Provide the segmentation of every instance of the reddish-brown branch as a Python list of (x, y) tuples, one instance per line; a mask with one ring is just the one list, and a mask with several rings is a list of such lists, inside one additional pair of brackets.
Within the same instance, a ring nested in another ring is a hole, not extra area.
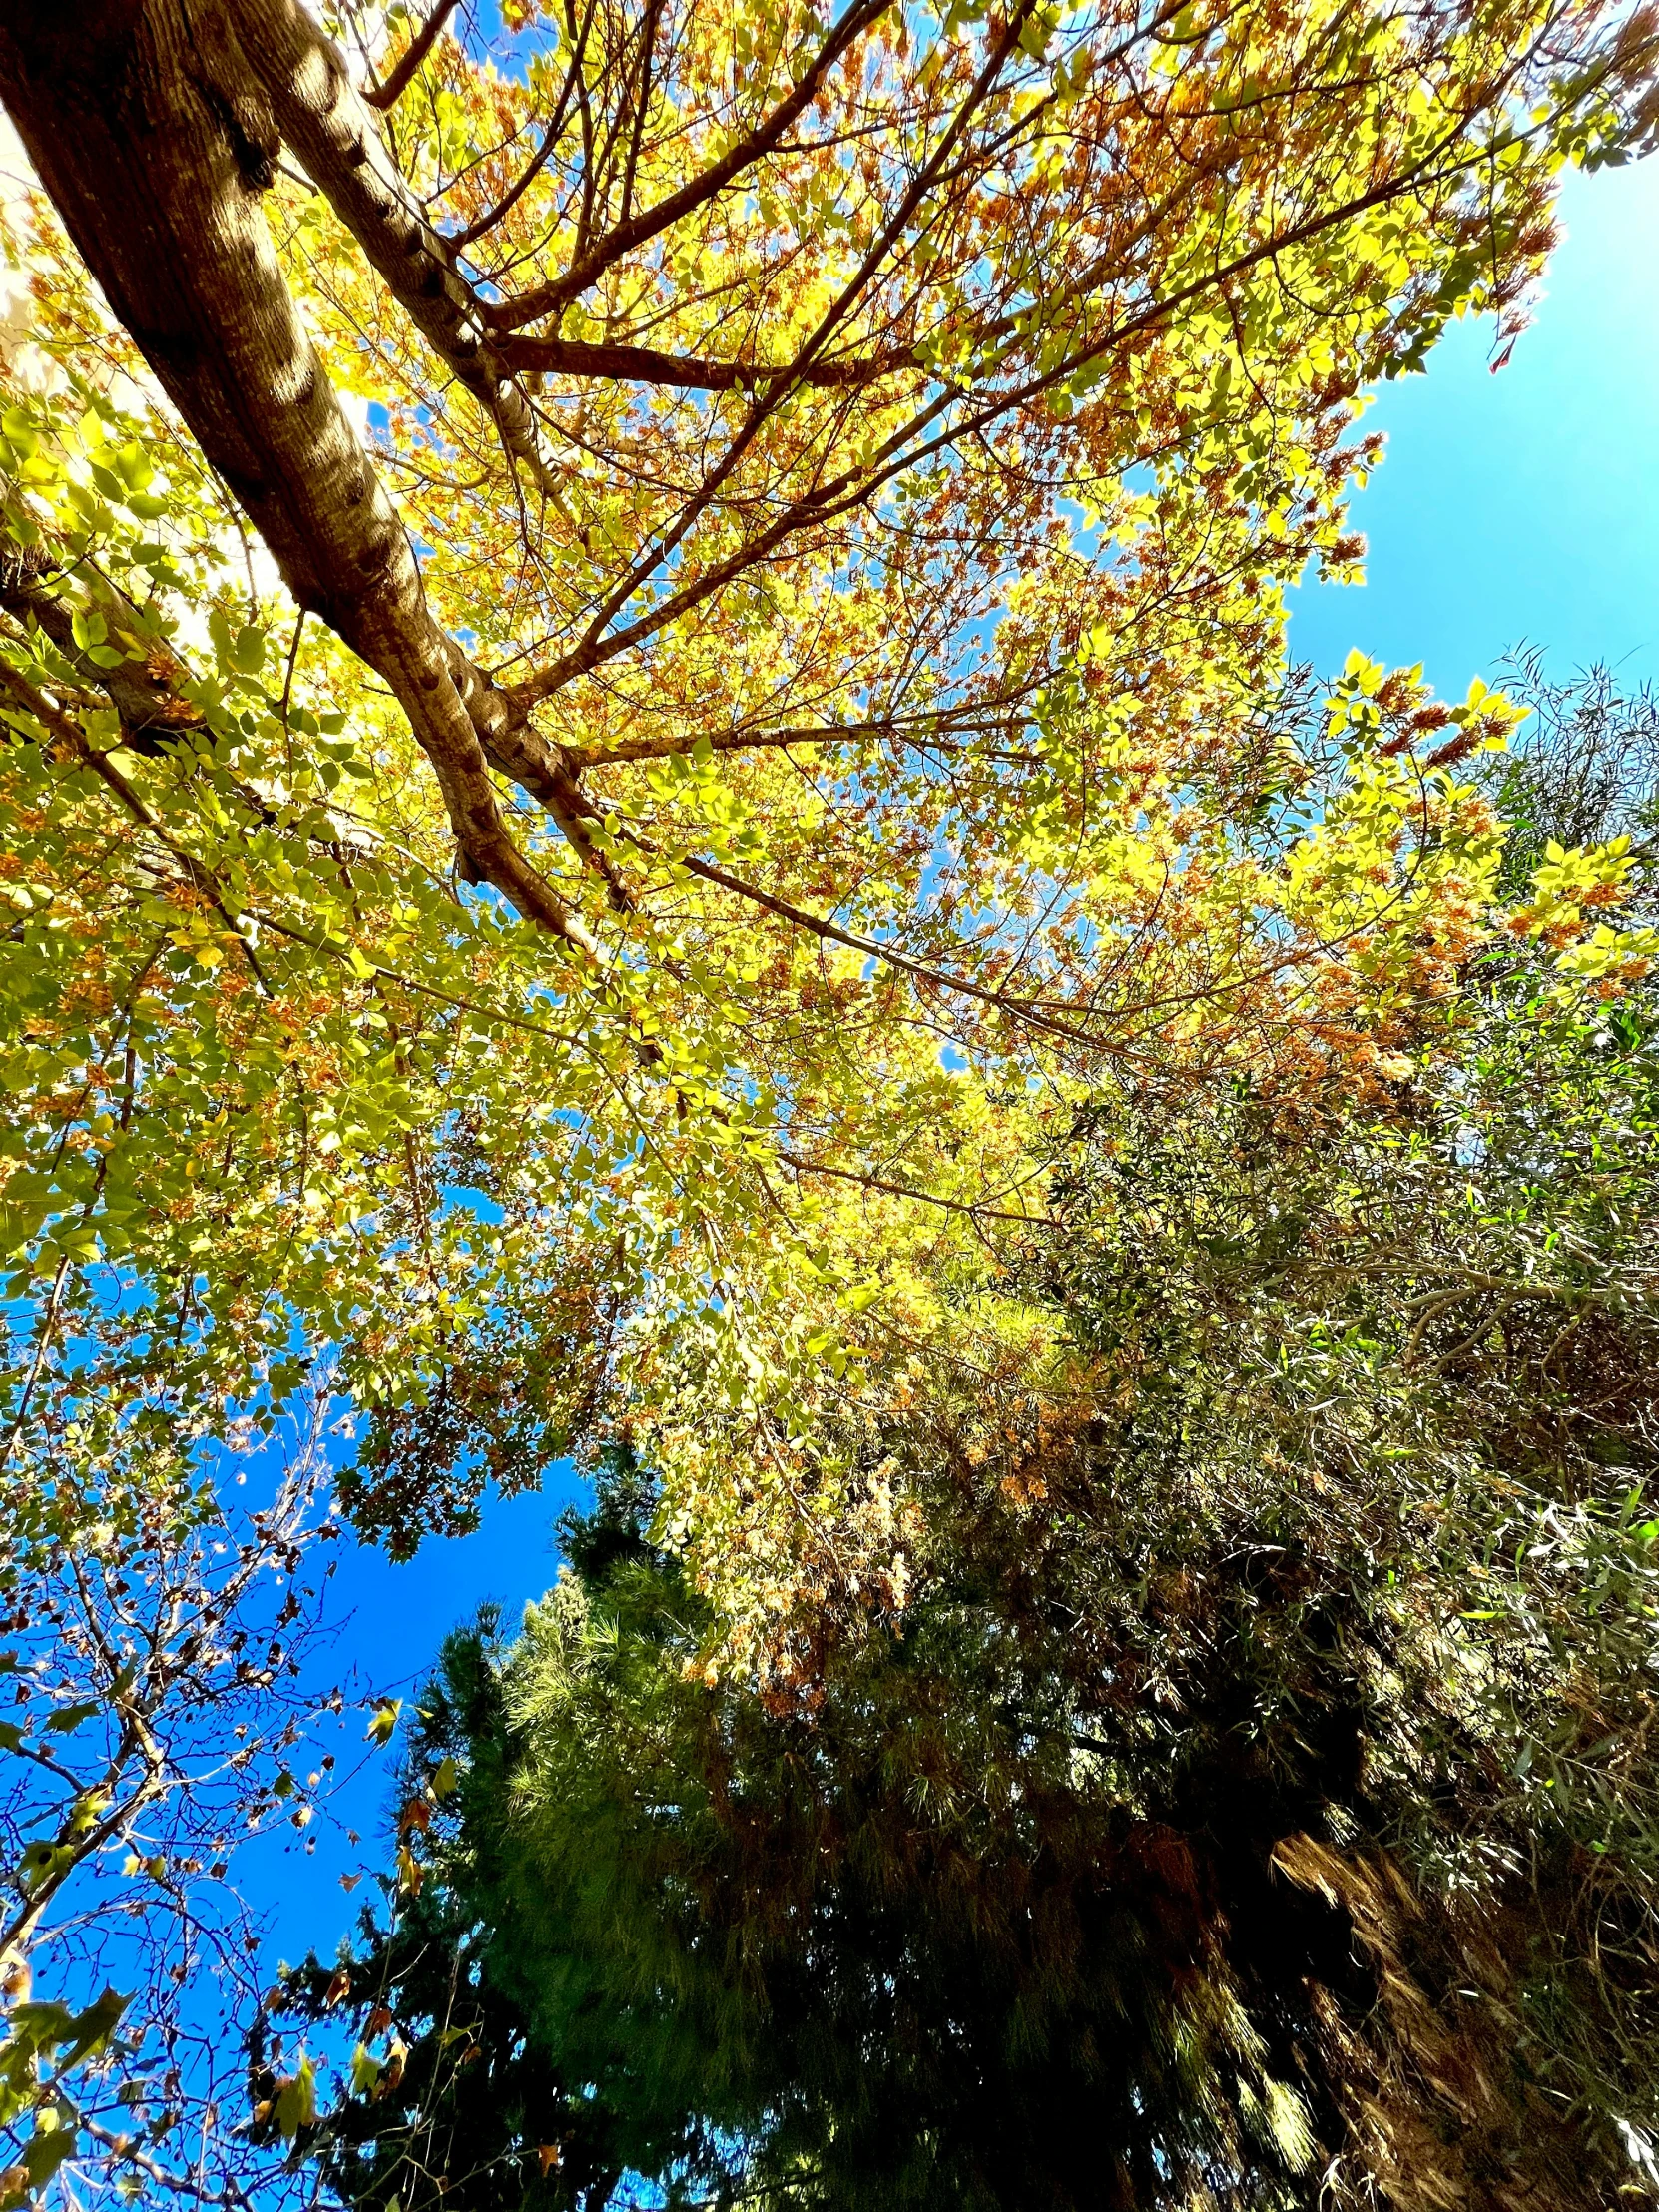
[(656, 384), (691, 390), (753, 390), (780, 383), (834, 389), (858, 389), (888, 375), (918, 365), (911, 349), (901, 349), (869, 359), (843, 358), (773, 364), (728, 362), (683, 356), (640, 345), (533, 336), (506, 338), (499, 347), (500, 358), (513, 370)]
[(572, 58), (560, 96), (536, 154), (504, 196), (478, 220), (449, 239), (451, 250), (458, 254), (503, 221), (546, 164), (560, 140), (572, 91), (578, 85), (584, 65), (586, 44), (594, 17), (594, 0), (590, 1), (574, 43)]
[(368, 104), (382, 111), (391, 109), (412, 81), (459, 0), (438, 0), (436, 5), (411, 44), (385, 81), (375, 89), (365, 91), (362, 96)]

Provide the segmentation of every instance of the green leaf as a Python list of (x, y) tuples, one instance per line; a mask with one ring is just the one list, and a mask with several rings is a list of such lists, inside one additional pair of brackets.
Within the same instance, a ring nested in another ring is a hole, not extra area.
[(31, 2048), (37, 2050), (54, 2046), (70, 2039), (75, 2031), (75, 2017), (66, 2005), (56, 2000), (28, 2000), (12, 2006), (9, 2016), (9, 2024), (12, 2034), (26, 2039)]
[(315, 2123), (316, 2107), (314, 2072), (308, 2057), (302, 2057), (295, 2075), (279, 2084), (275, 2101), (275, 2111), (278, 2129), (285, 2140), (291, 2140), (300, 2129)]
[(61, 1734), (72, 1733), (100, 1711), (100, 1706), (95, 1702), (81, 1702), (54, 1712), (46, 1718), (44, 1725), (50, 1731)]
[(402, 1703), (402, 1699), (394, 1699), (385, 1702), (374, 1712), (368, 1729), (365, 1733), (365, 1740), (382, 1747), (389, 1742), (397, 1726)]
[(114, 466), (129, 492), (143, 493), (154, 478), (155, 470), (142, 445), (133, 440), (111, 455)]
[(60, 2061), (60, 2071), (88, 2057), (101, 2053), (108, 2045), (131, 2000), (107, 1986), (101, 1996), (74, 2019), (71, 2029), (72, 2046)]
[(31, 1893), (73, 1863), (74, 1851), (71, 1845), (58, 1846), (44, 1840), (37, 1840), (26, 1846), (19, 1864), (19, 1878), (25, 1890)]
[(72, 2125), (57, 2125), (48, 2130), (38, 2123), (36, 2130), (24, 2147), (21, 2162), (27, 2171), (31, 2188), (38, 2191), (44, 2187), (77, 2149), (77, 2132)]

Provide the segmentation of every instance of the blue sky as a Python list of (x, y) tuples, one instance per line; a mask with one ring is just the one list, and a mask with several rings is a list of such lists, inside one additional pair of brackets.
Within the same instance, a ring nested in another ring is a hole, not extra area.
[[(1357, 646), (1387, 663), (1421, 663), (1441, 693), (1461, 696), (1474, 674), (1490, 677), (1501, 654), (1524, 641), (1546, 647), (1555, 674), (1602, 659), (1632, 677), (1659, 677), (1659, 158), (1639, 167), (1570, 180), (1562, 209), (1568, 237), (1553, 266), (1537, 321), (1500, 375), (1489, 373), (1490, 324), (1455, 325), (1419, 375), (1383, 389), (1365, 419), (1388, 435), (1387, 458), (1354, 508), (1370, 543), (1367, 584), (1357, 588), (1308, 587), (1293, 596), (1292, 651), (1328, 674)], [(429, 1545), (407, 1566), (343, 1546), (332, 1609), (343, 1622), (330, 1676), (353, 1662), (376, 1686), (407, 1691), (429, 1665), (444, 1633), (494, 1599), (510, 1622), (557, 1574), (550, 1523), (577, 1490), (569, 1469), (559, 1469), (543, 1493), (491, 1504), (477, 1536)], [(295, 1958), (312, 1942), (327, 1951), (356, 1915), (337, 1878), (365, 1861), (384, 1793), (378, 1760), (335, 1804), (340, 1826), (318, 1820), (311, 1852), (271, 1843), (248, 1854), (239, 1870), (248, 1893), (272, 1909), (276, 1951)], [(364, 1851), (346, 1845), (345, 1823), (363, 1830)]]
[[(336, 1639), (311, 1671), (332, 1683), (355, 1669), (376, 1692), (410, 1698), (431, 1667), (443, 1637), (489, 1601), (502, 1606), (505, 1626), (514, 1627), (524, 1606), (554, 1583), (559, 1565), (551, 1523), (583, 1490), (569, 1466), (559, 1466), (541, 1492), (486, 1503), (484, 1523), (474, 1536), (426, 1542), (412, 1562), (395, 1565), (381, 1552), (341, 1542), (327, 1604)], [(335, 1753), (342, 1774), (357, 1773), (325, 1803), (303, 1841), (282, 1830), (245, 1846), (235, 1870), (244, 1896), (271, 1920), (271, 1957), (296, 1961), (311, 1947), (326, 1956), (354, 1923), (366, 1892), (345, 1895), (340, 1877), (389, 1863), (382, 1832), (396, 1747), (376, 1755), (362, 1741), (363, 1715), (348, 1710), (338, 1732), (317, 1747)], [(363, 1838), (359, 1847), (348, 1841), (352, 1828)]]
[(1629, 168), (1569, 179), (1562, 211), (1567, 237), (1552, 266), (1538, 316), (1501, 373), (1490, 373), (1490, 322), (1455, 324), (1430, 357), (1426, 372), (1383, 388), (1364, 419), (1388, 435), (1387, 459), (1354, 504), (1355, 522), (1369, 537), (1368, 582), (1361, 588), (1312, 587), (1293, 595), (1292, 651), (1329, 674), (1355, 645), (1391, 664), (1421, 662), (1438, 691), (1462, 696), (1472, 675), (1488, 676), (1503, 650), (1524, 641), (1545, 647), (1558, 676), (1596, 659), (1659, 678), (1659, 158)]

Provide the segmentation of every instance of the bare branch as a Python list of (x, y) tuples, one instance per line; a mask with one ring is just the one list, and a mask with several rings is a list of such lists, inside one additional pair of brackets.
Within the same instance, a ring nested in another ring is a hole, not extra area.
[(720, 361), (676, 355), (645, 346), (558, 338), (514, 336), (504, 341), (499, 352), (512, 368), (558, 375), (648, 383), (690, 390), (754, 390), (780, 383), (831, 389), (862, 389), (882, 377), (919, 366), (911, 349), (901, 349), (868, 360), (853, 357), (771, 364)]

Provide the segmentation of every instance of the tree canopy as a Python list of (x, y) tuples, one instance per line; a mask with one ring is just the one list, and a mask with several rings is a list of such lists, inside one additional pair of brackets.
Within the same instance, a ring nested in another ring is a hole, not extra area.
[[(816, 1589), (843, 1474), (812, 1444), (816, 1410), (895, 1339), (942, 1343), (975, 1298), (992, 1364), (1040, 1359), (1041, 1320), (994, 1301), (995, 1242), (1046, 1207), (1043, 1138), (1095, 1091), (1248, 1080), (1289, 1097), (1378, 1082), (1434, 1039), (1458, 965), (1499, 913), (1496, 825), (1459, 766), (1512, 718), (1480, 689), (1456, 709), (1358, 666), (1333, 702), (1341, 752), (1288, 684), (1281, 591), (1310, 561), (1346, 571), (1345, 492), (1373, 455), (1353, 419), (1365, 383), (1415, 366), (1451, 314), (1524, 315), (1562, 163), (1622, 157), (1651, 126), (1651, 28), (1620, 8), (978, 11), (510, 9), (493, 43), (464, 14), (423, 42), (365, 12), (318, 25), (291, 1), (235, 10), (14, 9), (0, 34), (0, 88), (53, 207), (14, 212), (11, 256), (30, 288), (32, 367), (8, 417), (7, 687), (16, 925), (12, 1242), (72, 1309), (85, 1256), (108, 1254), (183, 1318), (174, 1354), (267, 1400), (320, 1343), (372, 1422), (350, 1489), (359, 1525), (401, 1548), (469, 1518), (481, 1480), (530, 1481), (621, 1380), (709, 1577), (743, 1554), (776, 1589)], [(1646, 954), (1582, 904), (1617, 892), (1617, 856), (1571, 863), (1531, 918), (1589, 978)], [(744, 1527), (694, 1412), (724, 1402), (767, 1483)]]
[[(0, 1224), (7, 1266), (5, 1630), (25, 1705), (10, 1809), (17, 1940), (26, 1949), (81, 1883), (217, 1866), (220, 1832), (309, 1812), (286, 1764), (294, 1588), (316, 1524), (279, 1503), (236, 1510), (297, 1433), (357, 1532), (401, 1557), (561, 1455), (625, 1449), (651, 1470), (617, 1562), (585, 1571), (499, 1667), (457, 1652), (455, 1773), (500, 1765), (501, 1804), (613, 1797), (628, 1745), (692, 1825), (615, 1844), (642, 1941), (690, 1946), (686, 2019), (583, 2136), (570, 2111), (568, 2024), (505, 1982), (502, 2061), (539, 2111), (551, 2097), (569, 2193), (632, 2163), (720, 2176), (831, 2159), (847, 2187), (1005, 2193), (997, 2161), (1020, 2139), (1076, 2181), (1041, 2103), (1130, 2018), (1137, 2055), (1079, 2157), (1151, 2199), (1255, 2158), (1296, 2196), (1303, 2144), (1352, 2145), (1398, 2194), (1418, 2127), (1535, 2133), (1538, 2188), (1603, 2174), (1649, 2032), (1622, 1963), (1575, 1997), (1584, 2046), (1541, 2107), (1505, 2076), (1447, 2087), (1418, 2030), (1366, 1996), (1446, 1973), (1511, 2006), (1492, 1935), (1538, 1830), (1524, 1743), (1554, 1741), (1523, 1695), (1531, 1668), (1608, 1742), (1584, 1755), (1626, 1791), (1648, 1433), (1646, 710), (1520, 674), (1461, 702), (1361, 655), (1328, 685), (1292, 668), (1283, 592), (1306, 573), (1356, 574), (1345, 502), (1378, 457), (1360, 417), (1377, 381), (1419, 368), (1448, 320), (1493, 316), (1513, 343), (1553, 243), (1564, 168), (1624, 160), (1653, 140), (1659, 48), (1651, 13), (1611, 1), (187, 0), (10, 6), (0, 22), (0, 93), (31, 171), (0, 209)], [(891, 1930), (914, 1908), (933, 1946), (916, 1955), (932, 2005), (1013, 1925), (1040, 1860), (1059, 1919), (1028, 1958), (1023, 1936), (961, 2031), (1016, 2105), (1005, 2145), (893, 2031)], [(78, 2124), (73, 2064), (111, 2089), (140, 2046), (101, 2013), (12, 2006), (9, 2126), (36, 2125), (9, 2191), (50, 2175)], [(578, 1955), (608, 2005), (629, 1973), (570, 1917), (571, 1837), (531, 1820), (498, 1878), (535, 1897), (542, 1964)], [(181, 2192), (235, 2202), (240, 2160), (311, 2141), (316, 2083), (272, 2057), (237, 2156)], [(797, 1893), (747, 1889), (720, 1760), (804, 1854)], [(1321, 2017), (1240, 1931), (1360, 1934)], [(1247, 1849), (1193, 1842), (1266, 1666), (1263, 1772), (1240, 1784)], [(1385, 1919), (1397, 1879), (1448, 1896), (1432, 1838), (1491, 1838), (1471, 1918)], [(406, 1906), (489, 1926), (506, 1893), (461, 1878), (483, 1784), (442, 1813), (462, 1855)], [(1526, 1530), (1514, 1644), (1431, 1593), (1494, 1574)], [(988, 1759), (1002, 1797), (954, 1798), (928, 1833), (929, 1874), (893, 1841), (952, 1765)], [(834, 1900), (850, 1919), (845, 1982), (816, 1980), (786, 1926)], [(1417, 1779), (1344, 1779), (1286, 1716), (1310, 1710)], [(1611, 1921), (1646, 1942), (1646, 1845), (1611, 1830)], [(660, 1916), (682, 1880), (755, 1971), (733, 1977)], [(1570, 1696), (1577, 1630), (1563, 1590), (1602, 1575), (1611, 1642)], [(171, 2190), (164, 2135), (104, 2131), (108, 2173)], [(1441, 1792), (1446, 1744), (1509, 1775), (1491, 1803)], [(1506, 749), (1531, 695), (1550, 774)], [(863, 1839), (814, 1887), (818, 1824)], [(685, 2044), (710, 2003), (731, 2034), (718, 2060)], [(829, 1795), (802, 1795), (795, 1743), (820, 1746)], [(240, 1751), (204, 1717), (249, 1693)], [(1080, 2039), (1045, 2088), (1032, 2051)]]
[(486, 1631), (453, 1640), (407, 1763), (400, 1864), (353, 1954), (290, 1975), (278, 2024), (321, 2020), (344, 1994), (363, 2039), (309, 2146), (351, 2204), (601, 2205), (629, 2169), (687, 2202), (960, 2206), (1350, 2205), (1602, 2206), (1635, 2188), (1659, 2117), (1654, 2011), (1653, 1618), (1655, 1055), (1650, 993), (1613, 1029), (1541, 1007), (1525, 964), (1497, 980), (1458, 1079), (1397, 1125), (1289, 1138), (1250, 1101), (1148, 1130), (1105, 1112), (1079, 1132), (1062, 1237), (1031, 1254), (1041, 1292), (1066, 1314), (1079, 1365), (1071, 1412), (987, 1433), (983, 1403), (918, 1373), (913, 1404), (864, 1436), (865, 1458), (927, 1509), (916, 1595), (901, 1615), (831, 1639), (793, 1696), (703, 1680), (704, 1610), (677, 1560), (651, 1544), (654, 1487), (626, 1454), (602, 1474), (597, 1509), (566, 1524), (567, 1574), (510, 1645)]

